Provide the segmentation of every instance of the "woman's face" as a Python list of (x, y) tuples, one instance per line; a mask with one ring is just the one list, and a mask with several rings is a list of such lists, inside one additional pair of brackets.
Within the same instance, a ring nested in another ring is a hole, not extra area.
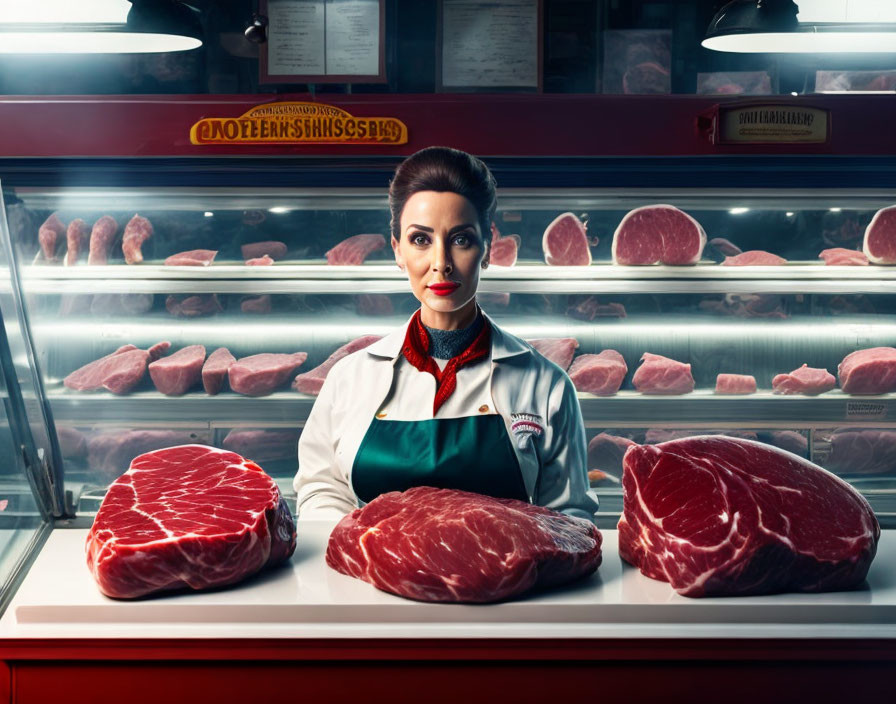
[(392, 238), (391, 242), (398, 265), (407, 272), (413, 293), (421, 303), (421, 321), (429, 327), (448, 330), (462, 328), (472, 323), (476, 313), (475, 299), (480, 272), (488, 264), (488, 251), (482, 234), (477, 211), (468, 199), (454, 192), (421, 191), (414, 194), (407, 200), (400, 216), (400, 241)]

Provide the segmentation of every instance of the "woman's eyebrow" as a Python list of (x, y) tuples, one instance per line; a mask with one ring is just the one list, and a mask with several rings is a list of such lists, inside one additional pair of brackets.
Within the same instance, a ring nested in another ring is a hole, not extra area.
[(415, 224), (410, 224), (406, 229), (406, 231), (412, 229), (417, 229), (422, 230), (428, 232), (434, 232), (433, 228)]

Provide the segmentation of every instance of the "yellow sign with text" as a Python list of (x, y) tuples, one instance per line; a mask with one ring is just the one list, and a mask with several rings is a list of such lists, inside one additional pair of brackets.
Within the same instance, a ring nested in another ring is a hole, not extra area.
[(241, 116), (234, 118), (204, 117), (191, 127), (190, 140), (193, 145), (209, 145), (232, 144), (236, 145), (359, 144), (398, 145), (407, 143), (408, 136), (406, 124), (395, 118), (385, 117), (356, 117), (341, 108), (324, 104), (305, 102), (273, 102), (254, 107)]
[(724, 106), (720, 108), (720, 143), (824, 143), (828, 141), (830, 127), (828, 111), (820, 108), (770, 104), (732, 107)]

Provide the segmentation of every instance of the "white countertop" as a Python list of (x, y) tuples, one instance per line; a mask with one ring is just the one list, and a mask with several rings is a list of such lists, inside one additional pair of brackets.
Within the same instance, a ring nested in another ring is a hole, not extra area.
[(595, 575), (569, 586), (511, 602), (488, 605), (429, 604), (411, 601), (376, 590), (370, 584), (339, 574), (325, 565), (324, 554), (331, 523), (310, 521), (299, 524), (297, 550), (287, 565), (261, 574), (241, 584), (213, 592), (174, 594), (136, 601), (115, 601), (100, 594), (87, 568), (83, 549), (87, 529), (54, 529), (0, 621), (0, 638), (643, 638), (896, 638), (896, 531), (885, 531), (865, 587), (851, 592), (695, 599), (678, 596), (667, 584), (646, 578), (618, 557), (616, 530), (603, 530), (603, 563)]

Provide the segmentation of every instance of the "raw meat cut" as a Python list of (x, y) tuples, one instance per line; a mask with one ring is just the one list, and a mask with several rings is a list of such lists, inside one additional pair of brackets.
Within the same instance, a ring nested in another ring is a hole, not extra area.
[(589, 469), (599, 469), (606, 472), (621, 474), (623, 457), (627, 449), (636, 444), (632, 439), (605, 433), (599, 433), (590, 440), (587, 449), (588, 465)]
[(112, 217), (108, 215), (104, 215), (95, 222), (92, 228), (89, 242), (88, 265), (103, 265), (107, 264), (109, 252), (111, 248), (119, 228), (117, 221)]
[(807, 457), (808, 453), (808, 440), (806, 436), (797, 431), (769, 431), (771, 432), (761, 434), (761, 441), (775, 446), (803, 457)]
[(734, 256), (729, 256), (722, 262), (721, 266), (777, 266), (786, 264), (788, 260), (763, 250), (749, 250)]
[(576, 350), (579, 346), (578, 341), (574, 338), (538, 338), (526, 340), (536, 351), (565, 371), (569, 368)]
[(220, 392), (222, 388), (230, 367), (236, 360), (227, 348), (221, 347), (216, 350), (208, 357), (203, 366), (201, 372), (201, 376), (204, 389), (210, 395), (214, 395)]
[(144, 217), (135, 214), (127, 224), (124, 231), (122, 239), (122, 249), (127, 264), (137, 264), (143, 261), (142, 247), (146, 240), (150, 238), (153, 234), (153, 228), (149, 220)]
[(66, 226), (59, 218), (57, 213), (52, 213), (40, 227), (38, 235), (39, 243), (44, 260), (48, 262), (53, 262), (57, 261), (55, 254), (59, 240), (66, 231)]
[(205, 357), (205, 347), (201, 345), (192, 345), (182, 349), (167, 357), (161, 358), (149, 364), (148, 368), (150, 376), (157, 390), (166, 395), (172, 396), (181, 395), (199, 383)]
[(849, 589), (862, 583), (876, 552), (880, 529), (874, 513), (863, 496), (843, 480), (804, 459), (759, 442), (721, 436), (701, 436), (630, 448), (624, 458), (623, 489), (623, 514), (618, 524), (620, 556), (650, 578), (669, 582), (678, 593), (688, 597), (757, 595), (788, 591), (813, 592)]
[(87, 455), (87, 438), (83, 433), (74, 428), (56, 425), (56, 431), (62, 456), (66, 459), (84, 459)]
[(391, 315), (394, 311), (394, 307), (390, 298), (384, 294), (359, 294), (356, 298), (356, 309), (359, 314), (364, 315)]
[(260, 396), (268, 394), (278, 389), (294, 374), (296, 369), (302, 365), (307, 358), (307, 352), (300, 352), (292, 354), (285, 354), (263, 353), (241, 358), (229, 366), (228, 375), (229, 383), (232, 390), (245, 395), (254, 396)]
[(154, 295), (149, 293), (123, 294), (104, 294), (98, 293), (93, 295), (89, 307), (91, 314), (103, 316), (114, 315), (138, 315), (146, 312), (153, 307)]
[(218, 299), (216, 294), (198, 294), (186, 296), (170, 295), (166, 298), (165, 306), (167, 311), (176, 317), (195, 317), (213, 315), (222, 311), (223, 309)]
[(725, 256), (735, 256), (741, 254), (742, 250), (735, 244), (724, 238), (714, 238), (709, 240), (709, 244), (715, 248), (719, 253)]
[(313, 395), (318, 395), (327, 375), (334, 364), (344, 357), (352, 353), (365, 348), (379, 340), (382, 336), (372, 335), (365, 335), (342, 346), (336, 350), (321, 364), (307, 372), (297, 375), (292, 384), (292, 388), (301, 393)]
[(896, 206), (891, 206), (877, 211), (866, 228), (864, 234), (862, 250), (870, 262), (876, 264), (896, 264)]
[(608, 396), (617, 393), (628, 370), (627, 366), (622, 355), (615, 350), (608, 349), (596, 354), (584, 354), (575, 358), (568, 370), (568, 374), (577, 390), (601, 396)]
[(287, 254), (287, 245), (279, 241), (264, 241), (241, 245), (241, 253), (245, 261), (248, 260), (260, 258), (268, 256), (274, 259), (281, 259)]
[(823, 466), (830, 471), (840, 474), (850, 474), (871, 475), (896, 473), (896, 431), (881, 429), (864, 429), (842, 428), (831, 432), (819, 431), (815, 437), (820, 441), (816, 443), (815, 452)]
[(603, 304), (594, 296), (586, 296), (577, 302), (571, 303), (566, 312), (567, 315), (582, 320), (593, 320), (597, 317), (609, 317), (626, 318), (626, 311), (622, 303), (612, 302)]
[[(566, 212), (556, 217), (547, 227), (543, 235), (542, 246), (546, 263), (550, 265), (565, 266), (589, 266), (592, 262), (589, 239), (584, 225), (576, 215), (570, 212)], [(597, 244), (596, 237), (593, 244)]]
[(706, 241), (706, 234), (702, 227), (693, 217), (671, 205), (660, 204), (638, 207), (626, 214), (614, 232), (612, 247), (613, 262), (622, 265), (650, 265), (659, 263), (669, 265), (694, 265), (700, 260)]
[(817, 395), (835, 388), (836, 381), (833, 375), (823, 368), (812, 368), (805, 364), (788, 374), (779, 374), (772, 378), (772, 388), (774, 393), (789, 395), (796, 394)]
[(555, 586), (592, 574), (600, 564), (602, 536), (592, 522), (512, 499), (499, 499), (469, 492), (420, 486), (401, 492), (388, 492), (342, 518), (331, 533), (326, 554), (327, 565), (342, 573), (368, 582), (379, 589), (419, 601), (485, 603), (512, 598), (530, 590)]
[(205, 441), (205, 439), (184, 431), (163, 430), (126, 430), (99, 434), (91, 437), (87, 440), (88, 467), (97, 470), (107, 478), (113, 479), (124, 473), (132, 459), (138, 455), (175, 444), (192, 444)]
[(297, 450), (300, 434), (298, 430), (269, 431), (265, 430), (231, 430), (222, 441), (223, 448), (247, 457), (257, 462), (271, 461), (297, 458)]
[(70, 222), (66, 231), (67, 250), (64, 262), (66, 266), (72, 266), (76, 264), (80, 255), (84, 241), (87, 236), (88, 230), (87, 223), (78, 217)]
[(111, 354), (91, 362), (66, 376), (63, 382), (66, 387), (78, 391), (88, 391), (103, 388), (117, 394), (124, 394), (133, 389), (144, 377), (148, 363), (160, 357), (170, 345), (167, 341), (153, 346), (148, 350), (139, 349), (130, 344), (124, 345)]
[(261, 257), (254, 258), (248, 259), (244, 262), (248, 266), (269, 266), (273, 265), (274, 261), (269, 255), (266, 254)]
[(327, 263), (331, 265), (361, 265), (369, 254), (385, 247), (386, 241), (382, 234), (359, 234), (344, 240), (326, 252)]
[(218, 250), (197, 249), (178, 253), (170, 256), (164, 260), (164, 265), (171, 266), (208, 266), (213, 262)]
[(234, 453), (199, 445), (187, 445), (166, 448), (138, 456), (131, 463), (130, 468), (109, 487), (88, 534), (86, 543), (87, 563), (102, 593), (114, 598), (135, 598), (168, 590), (186, 588), (197, 590), (234, 584), (261, 570), (290, 558), (295, 548), (296, 535), (294, 519), (274, 480), (256, 464)]
[(819, 258), (823, 259), (826, 265), (848, 266), (851, 265), (868, 266), (869, 261), (865, 254), (856, 250), (852, 250), (843, 248), (831, 248), (820, 251)]
[(272, 308), (272, 300), (270, 295), (265, 294), (263, 295), (243, 298), (240, 303), (240, 310), (245, 313), (256, 314), (266, 314), (271, 312)]
[(838, 376), (841, 388), (845, 393), (854, 394), (882, 394), (896, 391), (896, 348), (890, 347), (876, 347), (854, 351), (845, 357), (838, 366)]
[(691, 371), (691, 365), (680, 362), (663, 356), (645, 352), (641, 358), (641, 365), (636, 371), (632, 379), (632, 383), (637, 390), (645, 394), (671, 395), (688, 393), (693, 391), (695, 384)]
[(489, 261), (491, 265), (509, 267), (513, 266), (516, 262), (521, 239), (519, 235), (513, 234), (502, 237), (493, 223), (491, 231), (492, 233), (492, 239), (490, 248)]
[(717, 375), (715, 393), (720, 394), (750, 394), (756, 392), (757, 386), (755, 378), (751, 375), (733, 374), (721, 373)]

